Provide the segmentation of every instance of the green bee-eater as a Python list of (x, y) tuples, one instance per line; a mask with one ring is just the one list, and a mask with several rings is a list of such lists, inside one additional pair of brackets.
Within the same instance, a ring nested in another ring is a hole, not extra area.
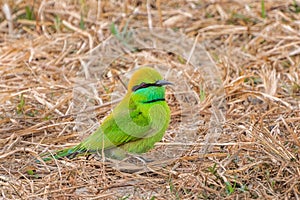
[(57, 152), (52, 156), (43, 159), (46, 161), (54, 158), (58, 159), (64, 157), (72, 158), (79, 154), (91, 153), (104, 151), (105, 155), (109, 157), (120, 159), (125, 157), (125, 152), (136, 153), (143, 153), (153, 148), (155, 143), (161, 140), (169, 124), (170, 118), (170, 110), (165, 100), (165, 90), (164, 86), (171, 84), (170, 82), (163, 80), (162, 76), (155, 69), (148, 67), (142, 67), (133, 74), (129, 82), (127, 93), (124, 98), (104, 120), (100, 127), (96, 131), (75, 147), (62, 150)]

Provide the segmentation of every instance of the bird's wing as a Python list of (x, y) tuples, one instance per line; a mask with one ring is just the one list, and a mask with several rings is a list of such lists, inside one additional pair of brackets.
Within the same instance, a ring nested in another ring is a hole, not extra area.
[(147, 116), (140, 110), (138, 106), (130, 104), (130, 109), (127, 107), (117, 106), (113, 112), (105, 119), (100, 127), (91, 135), (79, 145), (79, 149), (94, 150), (107, 149), (122, 145), (128, 142), (137, 140), (143, 138), (143, 136), (147, 134), (151, 128), (150, 121)]

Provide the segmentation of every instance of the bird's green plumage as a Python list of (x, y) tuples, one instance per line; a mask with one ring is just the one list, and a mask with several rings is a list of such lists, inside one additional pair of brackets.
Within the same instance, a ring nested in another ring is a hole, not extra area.
[(124, 98), (115, 108), (110, 115), (107, 116), (99, 128), (91, 135), (78, 145), (72, 148), (59, 151), (54, 155), (54, 158), (68, 157), (70, 158), (86, 152), (101, 152), (102, 150), (110, 156), (117, 158), (123, 158), (122, 150), (132, 153), (143, 153), (153, 148), (155, 143), (161, 140), (168, 126), (170, 119), (170, 111), (165, 99), (165, 90), (164, 86), (171, 83), (162, 80), (162, 76), (155, 70), (149, 67), (143, 67), (135, 72), (129, 82), (127, 94)]

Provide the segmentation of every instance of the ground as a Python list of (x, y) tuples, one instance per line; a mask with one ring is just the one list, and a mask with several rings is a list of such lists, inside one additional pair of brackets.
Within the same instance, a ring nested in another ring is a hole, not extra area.
[[(164, 0), (150, 1), (99, 1), (93, 0), (39, 1), (15, 1), (5, 0), (1, 2), (0, 25), (0, 193), (3, 199), (300, 199), (300, 171), (299, 167), (300, 127), (300, 5), (298, 1), (226, 1), (220, 0), (212, 1), (168, 1)], [(170, 125), (162, 141), (156, 144), (154, 149), (138, 158), (133, 155), (122, 161), (105, 159), (98, 155), (89, 157), (81, 156), (71, 160), (67, 159), (44, 162), (38, 162), (42, 153), (48, 153), (75, 145), (92, 132), (126, 93), (126, 85), (133, 70), (144, 64), (158, 69), (165, 78), (176, 84), (167, 88), (167, 99), (172, 113)]]

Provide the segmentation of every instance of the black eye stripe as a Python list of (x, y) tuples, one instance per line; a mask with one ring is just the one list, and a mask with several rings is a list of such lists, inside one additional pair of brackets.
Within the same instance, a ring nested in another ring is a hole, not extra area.
[(133, 93), (134, 92), (140, 89), (149, 87), (153, 86), (160, 87), (161, 85), (154, 83), (146, 83), (142, 82), (142, 83), (133, 87), (132, 88)]

